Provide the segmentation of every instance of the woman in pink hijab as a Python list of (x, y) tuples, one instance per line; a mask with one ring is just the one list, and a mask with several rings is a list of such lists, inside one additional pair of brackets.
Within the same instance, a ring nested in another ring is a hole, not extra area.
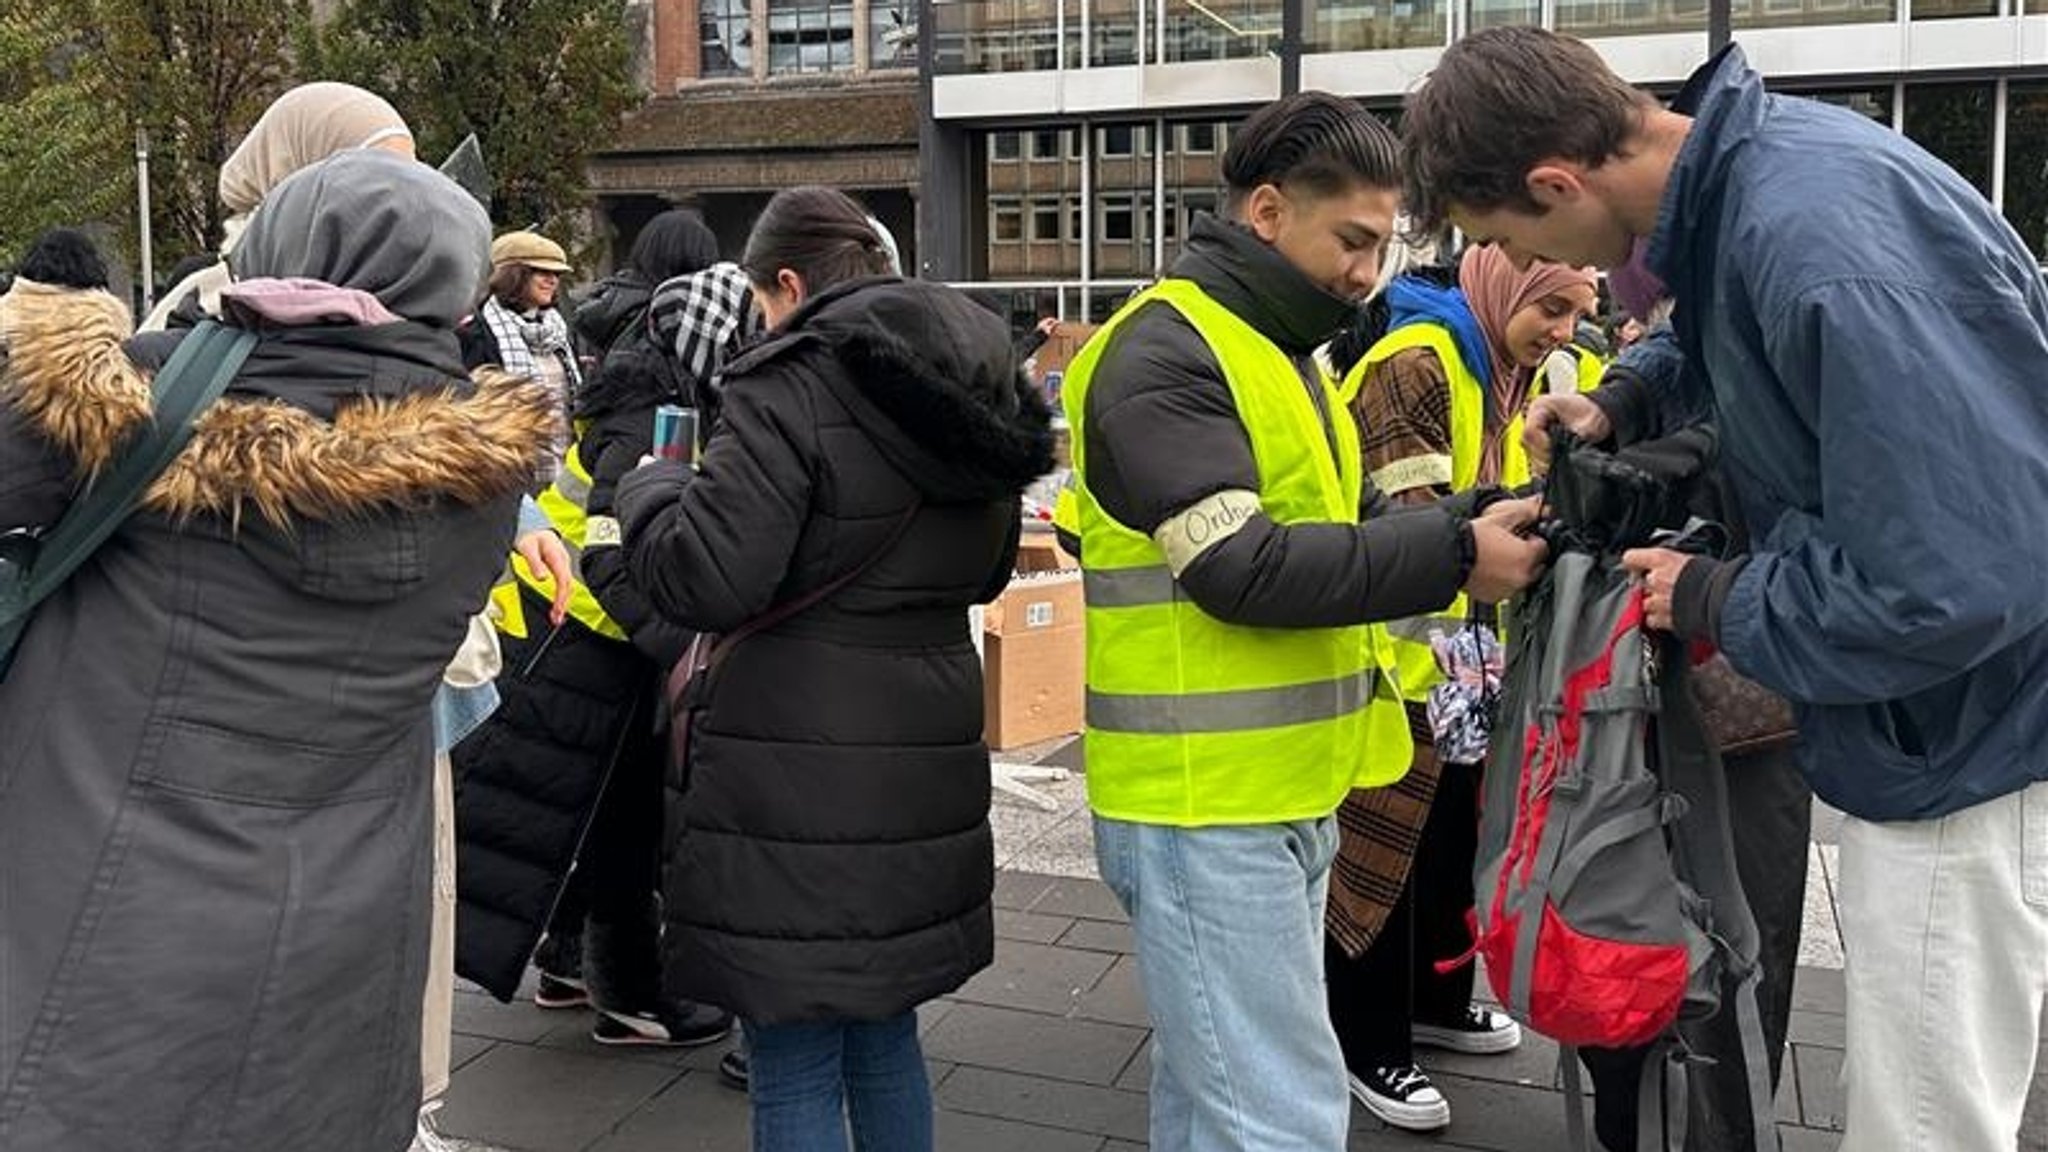
[[(1439, 974), (1433, 962), (1462, 955), (1471, 945), (1463, 914), (1470, 908), (1484, 731), (1448, 692), (1433, 710), (1430, 693), (1441, 684), (1432, 632), (1483, 653), (1494, 644), (1483, 610), (1460, 599), (1440, 614), (1389, 624), (1416, 750), (1409, 774), (1393, 787), (1354, 792), (1338, 813), (1343, 837), (1330, 891), (1326, 967), (1331, 1009), (1357, 1101), (1387, 1124), (1413, 1131), (1439, 1130), (1450, 1122), (1450, 1104), (1416, 1063), (1413, 1048), (1424, 1045), (1475, 1055), (1509, 1052), (1520, 1044), (1519, 1028), (1506, 1016), (1473, 1004), (1470, 965)], [(1388, 285), (1390, 328), (1348, 374), (1344, 387), (1360, 425), (1364, 470), (1395, 502), (1424, 503), (1479, 486), (1517, 487), (1531, 479), (1520, 435), (1522, 411), (1542, 385), (1538, 366), (1571, 339), (1577, 322), (1595, 306), (1594, 272), (1541, 262), (1522, 270), (1492, 247), (1476, 247), (1455, 264), (1406, 272)]]

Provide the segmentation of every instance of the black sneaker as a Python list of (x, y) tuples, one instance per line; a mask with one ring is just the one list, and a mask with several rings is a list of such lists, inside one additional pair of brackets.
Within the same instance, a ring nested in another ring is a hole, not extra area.
[(1518, 1047), (1522, 1038), (1521, 1030), (1515, 1021), (1504, 1014), (1475, 1004), (1468, 1007), (1464, 1017), (1450, 1024), (1414, 1023), (1411, 1030), (1412, 1043), (1466, 1054), (1483, 1055), (1511, 1052)]
[(750, 1066), (747, 1051), (743, 1048), (735, 1048), (725, 1053), (718, 1062), (717, 1071), (719, 1081), (727, 1087), (743, 1092), (748, 1091), (750, 1086)]
[(535, 950), (533, 965), (539, 970), (539, 980), (533, 998), (535, 1005), (544, 1009), (569, 1009), (586, 1007), (591, 1003), (587, 985), (583, 978), (582, 951), (580, 934), (568, 934), (558, 938), (551, 934), (544, 937)]
[(723, 1040), (731, 1033), (733, 1022), (731, 1014), (711, 1006), (684, 1000), (673, 1000), (656, 1011), (622, 1012), (605, 1009), (599, 1011), (592, 1036), (597, 1043), (615, 1046), (650, 1046), (695, 1047)]
[(1450, 1124), (1450, 1111), (1446, 1100), (1420, 1068), (1412, 1064), (1399, 1067), (1378, 1067), (1349, 1075), (1351, 1094), (1371, 1113), (1391, 1126), (1409, 1131), (1426, 1132), (1442, 1129)]

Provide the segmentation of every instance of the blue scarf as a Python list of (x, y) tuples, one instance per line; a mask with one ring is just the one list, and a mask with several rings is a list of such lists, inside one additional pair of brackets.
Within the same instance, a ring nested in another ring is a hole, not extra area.
[(1492, 357), (1482, 330), (1462, 291), (1454, 287), (1442, 287), (1418, 276), (1402, 275), (1389, 284), (1387, 295), (1390, 311), (1389, 332), (1416, 323), (1433, 323), (1449, 331), (1467, 368), (1478, 378), (1488, 395), (1493, 394)]

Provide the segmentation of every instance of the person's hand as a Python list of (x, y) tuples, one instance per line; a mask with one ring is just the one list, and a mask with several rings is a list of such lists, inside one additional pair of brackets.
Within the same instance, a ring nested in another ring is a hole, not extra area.
[(1048, 338), (1055, 336), (1061, 322), (1057, 317), (1044, 317), (1039, 320), (1036, 326), (1036, 330)]
[(1625, 551), (1621, 559), (1624, 568), (1640, 577), (1644, 586), (1646, 622), (1650, 627), (1668, 632), (1674, 630), (1673, 596), (1681, 571), (1695, 556), (1661, 547)]
[(1463, 590), (1473, 599), (1485, 603), (1499, 603), (1536, 581), (1547, 558), (1547, 545), (1539, 538), (1523, 538), (1494, 520), (1482, 518), (1471, 522), (1475, 548), (1475, 559)]
[(1542, 497), (1538, 495), (1521, 498), (1498, 500), (1491, 504), (1479, 516), (1480, 520), (1498, 524), (1512, 532), (1520, 533), (1536, 523), (1542, 515)]
[(571, 559), (559, 535), (553, 529), (539, 529), (520, 536), (515, 542), (515, 550), (526, 562), (531, 571), (546, 571), (553, 582), (554, 594), (549, 616), (551, 625), (560, 626), (566, 617), (574, 588), (574, 577)]
[(1561, 427), (1574, 433), (1582, 439), (1595, 442), (1607, 439), (1612, 433), (1611, 423), (1604, 412), (1583, 394), (1547, 395), (1538, 396), (1531, 404), (1525, 418), (1523, 441), (1533, 470), (1538, 476), (1548, 471), (1553, 430)]

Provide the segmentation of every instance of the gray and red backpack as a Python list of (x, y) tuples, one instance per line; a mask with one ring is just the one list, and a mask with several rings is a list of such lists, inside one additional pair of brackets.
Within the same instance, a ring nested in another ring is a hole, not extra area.
[(1639, 1152), (1683, 1146), (1684, 1076), (1691, 1062), (1677, 1026), (1724, 1010), (1737, 1014), (1753, 1116), (1737, 1120), (1753, 1129), (1759, 1150), (1778, 1147), (1758, 1003), (1758, 933), (1736, 871), (1721, 762), (1687, 690), (1688, 654), (1678, 641), (1646, 629), (1642, 588), (1618, 564), (1620, 550), (1650, 542), (1673, 515), (1661, 481), (1603, 454), (1560, 443), (1546, 492), (1558, 521), (1546, 530), (1554, 559), (1547, 574), (1511, 607), (1509, 659), (1487, 767), (1475, 878), (1474, 938), (1493, 991), (1511, 1016), (1562, 1045), (1568, 1126), (1575, 1150), (1588, 1148), (1578, 1089), (1576, 1047), (1649, 1048), (1641, 1086)]

